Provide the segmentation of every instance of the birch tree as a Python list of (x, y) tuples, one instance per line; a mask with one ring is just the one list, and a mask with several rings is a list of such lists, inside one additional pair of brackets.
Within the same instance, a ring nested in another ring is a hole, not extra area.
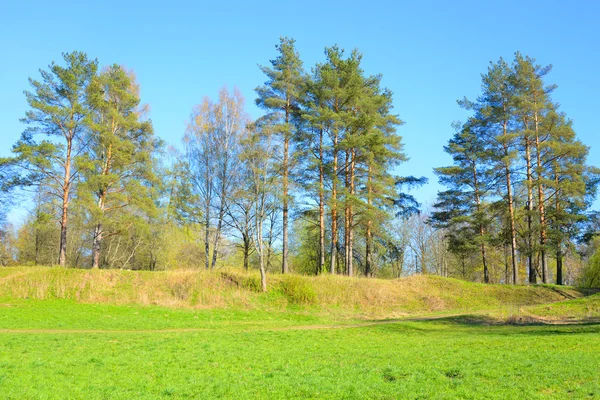
[(266, 270), (268, 247), (266, 241), (267, 232), (265, 232), (265, 224), (268, 217), (270, 203), (274, 195), (275, 186), (274, 171), (275, 165), (274, 158), (276, 147), (273, 142), (273, 136), (268, 125), (261, 125), (260, 123), (254, 125), (252, 133), (246, 141), (244, 148), (240, 158), (247, 166), (249, 170), (251, 179), (250, 192), (254, 200), (253, 221), (252, 240), (254, 247), (259, 259), (259, 267), (261, 279), (261, 288), (264, 293), (267, 289)]
[(238, 171), (237, 165), (239, 161), (240, 142), (245, 133), (248, 118), (244, 110), (244, 100), (240, 92), (236, 89), (231, 93), (224, 87), (220, 90), (218, 102), (212, 102), (209, 98), (205, 98), (201, 104), (194, 109), (184, 139), (184, 155), (193, 190), (202, 203), (204, 229), (205, 261), (205, 269), (214, 269), (217, 264), (226, 213), (235, 190), (236, 175)]

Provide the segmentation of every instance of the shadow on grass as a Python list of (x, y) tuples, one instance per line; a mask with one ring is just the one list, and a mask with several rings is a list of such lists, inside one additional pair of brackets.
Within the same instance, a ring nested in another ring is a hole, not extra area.
[(409, 324), (418, 324), (422, 326), (424, 333), (452, 333), (454, 329), (470, 335), (475, 334), (487, 335), (489, 334), (505, 336), (516, 335), (526, 335), (543, 336), (548, 335), (596, 334), (600, 334), (600, 318), (589, 318), (573, 320), (553, 321), (537, 319), (532, 317), (524, 316), (501, 318), (485, 315), (466, 314), (441, 317), (427, 317), (411, 318), (386, 322), (381, 324), (375, 324), (377, 328), (400, 333), (408, 331), (404, 328)]
[(468, 314), (428, 320), (432, 322), (438, 322), (451, 324), (468, 325), (493, 326), (570, 326), (593, 325), (600, 325), (600, 318), (565, 319), (544, 319), (525, 315), (511, 316), (507, 318), (501, 318), (485, 315), (471, 315)]

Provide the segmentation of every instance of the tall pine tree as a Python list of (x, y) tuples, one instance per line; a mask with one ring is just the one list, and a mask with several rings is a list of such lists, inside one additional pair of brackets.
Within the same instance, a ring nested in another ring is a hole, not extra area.
[(282, 268), (283, 273), (289, 272), (288, 245), (290, 190), (290, 175), (292, 167), (290, 157), (292, 139), (296, 130), (294, 120), (298, 117), (300, 107), (299, 103), (302, 96), (303, 80), (303, 67), (298, 53), (295, 48), (295, 40), (288, 38), (281, 38), (279, 43), (276, 47), (279, 54), (271, 63), (271, 67), (261, 66), (261, 71), (266, 75), (268, 79), (265, 85), (256, 89), (258, 97), (256, 103), (261, 107), (268, 111), (270, 115), (269, 120), (274, 122), (273, 130), (280, 136), (283, 143), (283, 151), (281, 164), (282, 186), (282, 227), (283, 231)]

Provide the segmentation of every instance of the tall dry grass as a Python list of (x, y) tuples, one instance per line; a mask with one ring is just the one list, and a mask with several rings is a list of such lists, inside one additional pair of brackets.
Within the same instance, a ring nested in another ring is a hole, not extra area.
[(481, 310), (499, 307), (517, 307), (553, 302), (584, 295), (579, 290), (569, 288), (511, 286), (474, 284), (453, 279), (418, 275), (407, 278), (391, 280), (356, 278), (328, 275), (313, 277), (294, 275), (269, 275), (269, 293), (261, 293), (258, 274), (241, 272), (236, 270), (212, 272), (193, 270), (179, 270), (155, 272), (144, 271), (68, 269), (55, 267), (12, 267), (0, 269), (0, 297), (43, 299), (70, 299), (82, 302), (97, 303), (153, 305), (171, 307), (266, 309), (284, 309), (288, 307), (301, 307), (338, 312), (344, 314), (395, 317), (417, 312), (428, 312), (458, 310)]

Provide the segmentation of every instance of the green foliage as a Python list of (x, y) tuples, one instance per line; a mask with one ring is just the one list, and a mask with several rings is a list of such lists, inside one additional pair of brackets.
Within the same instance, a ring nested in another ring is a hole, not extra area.
[(449, 250), (459, 257), (480, 250), (485, 282), (489, 281), (490, 263), (489, 256), (497, 252), (499, 244), (510, 247), (512, 279), (506, 279), (517, 283), (523, 273), (518, 258), (526, 259), (529, 283), (535, 283), (538, 276), (546, 283), (550, 281), (547, 258), (550, 253), (556, 260), (555, 282), (563, 284), (563, 259), (573, 244), (595, 192), (594, 168), (586, 165), (587, 149), (577, 138), (571, 123), (549, 96), (557, 87), (544, 81), (552, 66), (540, 66), (532, 59), (517, 52), (511, 65), (502, 59), (490, 65), (486, 74), (482, 75), (482, 92), (476, 101), (461, 100), (458, 104), (474, 113), (465, 123), (456, 125), (457, 131), (444, 150), (453, 157), (453, 165), (435, 169), (440, 181), (449, 189), (440, 193), (432, 219), (436, 226), (445, 230)]
[(107, 256), (101, 263), (100, 254), (103, 249), (106, 254), (106, 245), (103, 241), (104, 237), (112, 237), (136, 230), (144, 230), (146, 219), (156, 217), (157, 212), (155, 200), (152, 195), (152, 186), (158, 185), (154, 164), (154, 153), (161, 144), (154, 136), (151, 121), (141, 119), (145, 109), (140, 105), (139, 88), (132, 73), (117, 65), (112, 65), (93, 78), (87, 90), (88, 95), (87, 104), (90, 110), (88, 119), (89, 133), (89, 150), (77, 160), (84, 177), (83, 182), (79, 187), (78, 202), (88, 211), (90, 228), (94, 231), (92, 247), (92, 267), (108, 266)]
[(279, 287), (290, 303), (295, 304), (306, 305), (315, 304), (317, 301), (317, 294), (308, 282), (300, 277), (291, 275), (282, 279), (279, 283)]
[[(72, 170), (69, 176), (65, 175), (65, 166), (69, 164), (71, 159), (80, 156), (85, 149), (85, 121), (90, 112), (85, 105), (87, 87), (97, 71), (97, 62), (89, 59), (84, 52), (63, 53), (64, 67), (53, 62), (47, 70), (40, 70), (42, 81), (32, 79), (28, 80), (33, 90), (24, 92), (30, 108), (22, 122), (29, 125), (13, 148), (16, 157), (31, 182), (48, 179), (51, 185), (63, 186), (65, 178), (72, 185), (76, 170)], [(35, 140), (35, 135), (44, 135), (44, 139), (39, 142)], [(56, 188), (60, 193), (61, 188)]]

